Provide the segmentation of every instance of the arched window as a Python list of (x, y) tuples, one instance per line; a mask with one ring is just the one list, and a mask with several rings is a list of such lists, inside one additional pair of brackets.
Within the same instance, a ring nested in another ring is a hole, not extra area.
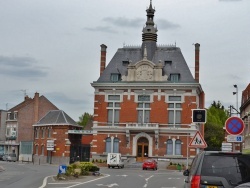
[(113, 143), (113, 152), (115, 153), (119, 153), (119, 139), (118, 138), (114, 138)]
[(167, 142), (167, 155), (173, 155), (173, 141), (170, 139), (168, 139)]
[(111, 153), (111, 139), (109, 136), (106, 140), (106, 153)]
[(175, 142), (175, 154), (177, 155), (181, 155), (181, 140), (177, 139)]

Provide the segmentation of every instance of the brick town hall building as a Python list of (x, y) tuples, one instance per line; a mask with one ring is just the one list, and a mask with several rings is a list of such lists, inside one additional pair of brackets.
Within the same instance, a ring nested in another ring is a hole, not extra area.
[(154, 14), (155, 10), (152, 7), (152, 1), (147, 11), (147, 20), (142, 32), (142, 43), (141, 47), (126, 46), (119, 48), (107, 66), (106, 65), (106, 52), (107, 46), (102, 43), (101, 48), (100, 77), (91, 84), (95, 91), (94, 105), (93, 138), (91, 145), (91, 154), (92, 158), (101, 158), (106, 159), (107, 153), (112, 152), (120, 152), (124, 158), (132, 158), (137, 161), (141, 161), (147, 158), (170, 159), (184, 159), (195, 156), (198, 151), (197, 148), (187, 147), (198, 130), (204, 137), (204, 124), (196, 124), (192, 123), (192, 109), (204, 108), (205, 95), (199, 82), (199, 57), (200, 45), (195, 43), (195, 77), (192, 75), (179, 47), (172, 45), (161, 46), (157, 45), (157, 29), (154, 22)]

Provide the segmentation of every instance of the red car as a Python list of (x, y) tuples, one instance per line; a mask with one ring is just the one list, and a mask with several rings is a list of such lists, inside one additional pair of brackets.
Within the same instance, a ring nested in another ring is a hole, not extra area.
[(145, 160), (142, 165), (142, 169), (144, 170), (147, 169), (145, 170), (150, 169), (157, 170), (158, 169), (158, 165), (156, 160), (152, 159), (147, 159), (149, 160)]

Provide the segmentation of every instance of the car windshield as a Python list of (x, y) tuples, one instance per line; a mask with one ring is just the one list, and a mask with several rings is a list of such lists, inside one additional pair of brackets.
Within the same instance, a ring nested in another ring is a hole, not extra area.
[(215, 156), (208, 155), (204, 156), (204, 162), (202, 166), (201, 175), (204, 176), (212, 176), (223, 177), (232, 185), (237, 185), (245, 182), (249, 182), (250, 180), (250, 163), (249, 156), (242, 155), (234, 156), (219, 156), (221, 155)]

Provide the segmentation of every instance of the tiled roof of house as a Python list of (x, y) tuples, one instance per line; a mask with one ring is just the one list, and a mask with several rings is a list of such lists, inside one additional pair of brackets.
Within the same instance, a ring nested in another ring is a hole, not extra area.
[(68, 125), (80, 127), (74, 120), (63, 111), (61, 110), (51, 110), (34, 125), (34, 126), (49, 125)]

